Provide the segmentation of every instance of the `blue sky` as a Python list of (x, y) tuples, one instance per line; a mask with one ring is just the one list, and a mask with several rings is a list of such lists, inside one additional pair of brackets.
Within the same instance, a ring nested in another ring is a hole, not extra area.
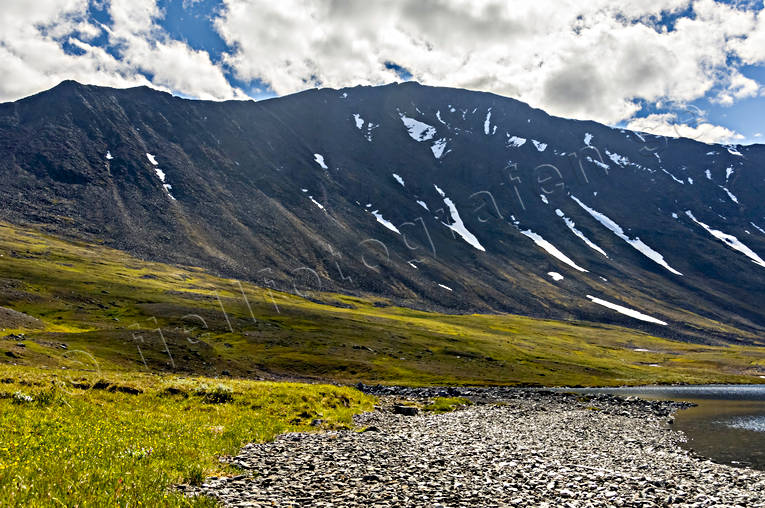
[(0, 82), (0, 100), (13, 100), (47, 88), (64, 79), (121, 87), (146, 84), (185, 97), (218, 100), (274, 97), (317, 86), (340, 87), (414, 79), (425, 84), (482, 90), (517, 98), (554, 114), (671, 135), (681, 135), (707, 141), (744, 143), (761, 142), (765, 129), (765, 17), (762, 0), (656, 0), (636, 2), (549, 0), (506, 2), (498, 0), (382, 0), (364, 3), (351, 0), (142, 0), (39, 0), (32, 13), (24, 0), (5, 0), (0, 8), (0, 71), (13, 78)]

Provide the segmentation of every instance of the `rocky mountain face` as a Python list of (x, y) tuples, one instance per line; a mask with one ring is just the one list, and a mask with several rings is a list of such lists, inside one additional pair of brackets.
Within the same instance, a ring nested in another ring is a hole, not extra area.
[(540, 317), (619, 323), (656, 335), (693, 341), (764, 343), (765, 335), (765, 146), (721, 146), (619, 130), (594, 123), (556, 118), (520, 102), (495, 95), (407, 83), (375, 87), (314, 90), (261, 102), (210, 102), (186, 100), (147, 88), (121, 90), (82, 85), (69, 81), (38, 95), (0, 106), (0, 219), (15, 223), (37, 225), (54, 234), (99, 241), (148, 259), (195, 266), (317, 299), (322, 291), (381, 296), (404, 306), (453, 312), (510, 312)]

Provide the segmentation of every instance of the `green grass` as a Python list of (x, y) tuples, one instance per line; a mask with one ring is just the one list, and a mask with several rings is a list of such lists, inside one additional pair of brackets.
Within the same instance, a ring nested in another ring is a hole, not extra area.
[[(257, 378), (328, 380), (342, 383), (451, 384), (613, 385), (654, 383), (765, 382), (765, 350), (759, 347), (695, 345), (659, 338), (625, 328), (582, 322), (564, 322), (509, 315), (452, 315), (422, 312), (393, 306), (381, 298), (315, 293), (310, 300), (215, 276), (197, 268), (150, 263), (102, 246), (62, 240), (31, 230), (0, 223), (0, 305), (42, 320), (42, 329), (0, 323), (0, 506), (212, 506), (211, 499), (188, 499), (168, 488), (178, 482), (200, 482), (205, 476), (235, 473), (216, 459), (236, 452), (245, 442), (264, 442), (285, 431), (316, 429), (309, 423), (320, 418), (327, 428), (349, 426), (353, 413), (370, 409), (374, 400), (352, 389), (325, 385), (253, 381)], [(465, 403), (459, 399), (442, 398), (423, 409), (432, 412), (450, 411)], [(723, 323), (706, 323), (707, 328), (727, 329)], [(757, 341), (743, 333), (741, 339)]]
[(213, 506), (210, 499), (188, 499), (168, 488), (178, 482), (200, 482), (205, 476), (237, 473), (216, 460), (218, 456), (235, 454), (244, 443), (266, 441), (285, 431), (308, 431), (314, 418), (324, 420), (324, 428), (349, 427), (353, 413), (372, 409), (373, 399), (353, 389), (333, 386), (146, 375), (127, 375), (65, 374), (27, 367), (0, 366), (0, 506)]
[(460, 397), (437, 397), (431, 402), (423, 406), (423, 411), (435, 414), (447, 413), (472, 404), (472, 402), (468, 399)]
[[(145, 262), (118, 251), (100, 246), (61, 240), (31, 230), (0, 224), (0, 304), (43, 320), (43, 330), (0, 330), (0, 361), (22, 365), (97, 369), (101, 371), (186, 373), (214, 377), (220, 374), (246, 378), (282, 376), (349, 383), (458, 384), (616, 385), (652, 383), (765, 382), (765, 349), (758, 347), (697, 345), (664, 339), (622, 327), (583, 322), (565, 322), (510, 315), (447, 315), (391, 306), (380, 298), (314, 293), (313, 301), (208, 274), (200, 269)], [(25, 338), (1, 338), (22, 332)], [(742, 339), (757, 340), (742, 333)]]

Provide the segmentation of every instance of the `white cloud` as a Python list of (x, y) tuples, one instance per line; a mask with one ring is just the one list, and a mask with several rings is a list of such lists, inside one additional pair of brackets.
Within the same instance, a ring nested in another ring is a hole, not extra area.
[(152, 75), (154, 84), (202, 99), (220, 99), (245, 98), (244, 94), (232, 88), (220, 67), (212, 63), (207, 52), (193, 50), (185, 43), (167, 38), (155, 21), (163, 15), (154, 0), (112, 0), (109, 9), (114, 24), (108, 30), (110, 42), (118, 47), (123, 63), (129, 67)]
[(512, 96), (562, 116), (593, 119), (612, 124), (631, 118), (640, 107), (637, 100), (688, 102), (713, 92), (723, 104), (758, 93), (759, 84), (742, 76), (728, 61), (739, 43), (755, 26), (756, 13), (709, 0), (693, 1), (694, 17), (681, 17), (671, 32), (656, 23), (661, 13), (676, 13), (692, 4), (689, 0), (656, 0), (641, 2), (546, 0), (523, 2), (448, 0), (385, 0), (361, 3), (344, 0), (286, 0), (278, 3), (267, 0), (223, 0), (224, 6), (215, 24), (220, 34), (233, 48), (226, 60), (243, 80), (262, 79), (281, 95), (317, 85), (339, 87), (357, 84), (378, 84), (398, 79), (384, 64), (391, 61), (409, 70), (415, 79), (426, 84), (471, 88)]
[[(244, 96), (227, 82), (221, 67), (212, 63), (207, 52), (195, 51), (182, 42), (169, 39), (155, 22), (162, 14), (154, 0), (113, 0), (107, 6), (113, 21), (112, 26), (97, 26), (87, 19), (88, 0), (36, 0), (32, 8), (27, 0), (3, 0), (0, 18), (0, 74), (14, 78), (0, 80), (0, 101), (12, 100), (47, 89), (65, 79), (73, 79), (86, 83), (118, 87), (146, 85), (204, 99), (226, 99)], [(106, 31), (110, 43), (118, 48), (122, 58), (116, 58), (103, 49), (89, 43)], [(64, 41), (80, 50), (80, 54), (67, 53), (62, 45)]]
[(757, 82), (743, 75), (737, 70), (734, 69), (728, 77), (724, 78), (725, 88), (712, 97), (712, 101), (725, 105), (732, 105), (738, 100), (749, 97), (755, 97), (760, 93), (761, 87)]
[[(25, 0), (5, 0), (0, 14), (0, 74), (14, 78), (0, 80), (0, 101), (16, 99), (51, 87), (64, 79), (69, 78), (115, 86), (125, 86), (142, 83), (141, 77), (119, 74), (117, 62), (106, 62), (99, 55), (95, 58), (71, 55), (66, 53), (56, 38), (75, 32), (79, 27), (84, 28), (87, 0), (41, 0), (35, 3), (33, 9)], [(92, 37), (98, 28), (92, 26), (85, 29), (85, 37)]]
[(739, 39), (731, 42), (731, 46), (734, 50), (746, 64), (760, 64), (765, 62), (765, 11), (758, 12), (752, 28), (749, 32), (746, 38)]
[[(90, 0), (90, 7), (107, 9), (113, 22), (104, 27), (87, 18), (89, 0), (36, 0), (32, 9), (27, 0), (3, 0), (0, 18), (0, 72), (13, 78), (0, 81), (0, 102), (35, 93), (68, 78), (90, 83), (120, 87), (146, 84), (198, 98), (227, 99), (245, 96), (226, 79), (227, 69), (244, 81), (261, 80), (281, 95), (314, 86), (344, 87), (359, 84), (381, 84), (400, 79), (386, 64), (392, 62), (410, 71), (415, 79), (428, 85), (462, 87), (512, 96), (557, 115), (614, 124), (625, 123), (647, 130), (652, 121), (654, 129), (671, 136), (680, 133), (705, 140), (738, 139), (736, 132), (702, 121), (663, 117), (635, 119), (642, 103), (686, 104), (705, 96), (724, 106), (765, 92), (760, 84), (742, 74), (735, 59), (752, 64), (765, 63), (765, 11), (752, 9), (751, 2), (724, 3), (713, 0), (647, 0), (640, 2), (557, 0), (378, 0), (372, 3), (349, 0), (223, 0), (213, 19), (216, 30), (230, 46), (223, 63), (213, 62), (208, 54), (170, 37), (159, 24), (165, 14), (154, 0)], [(681, 14), (670, 31), (658, 21), (669, 13)], [(95, 43), (105, 37), (117, 58)], [(63, 42), (79, 49), (80, 55), (65, 52)], [(200, 0), (182, 0), (187, 9)], [(693, 16), (682, 14), (691, 7)]]
[(628, 129), (657, 135), (688, 138), (707, 143), (729, 143), (744, 139), (744, 136), (722, 126), (710, 124), (701, 118), (696, 125), (689, 125), (688, 123), (678, 122), (678, 115), (673, 113), (666, 113), (662, 114), (654, 114), (631, 120), (627, 125)]

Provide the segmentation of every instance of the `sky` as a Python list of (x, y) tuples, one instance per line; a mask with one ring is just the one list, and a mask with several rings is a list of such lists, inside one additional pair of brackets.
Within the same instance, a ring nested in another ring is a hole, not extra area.
[(1, 0), (0, 13), (0, 102), (11, 101), (51, 88), (65, 79), (105, 86), (124, 87), (147, 85), (184, 97), (210, 100), (259, 99), (284, 95), (315, 87), (337, 88), (414, 80), (423, 84), (481, 90), (518, 99), (558, 116), (592, 120), (610, 125), (709, 142), (748, 144), (765, 141), (765, 11), (762, 0), (529, 0), (33, 0)]

